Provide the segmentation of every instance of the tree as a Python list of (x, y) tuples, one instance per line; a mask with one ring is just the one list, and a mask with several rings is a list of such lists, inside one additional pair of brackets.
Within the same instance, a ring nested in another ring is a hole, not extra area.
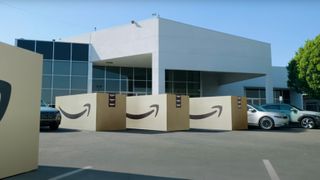
[(307, 40), (304, 47), (299, 48), (298, 52), (296, 52), (295, 57), (289, 62), (287, 67), (288, 73), (288, 87), (293, 89), (300, 93), (305, 93), (312, 97), (316, 98), (320, 98), (320, 34), (315, 39), (311, 40)]

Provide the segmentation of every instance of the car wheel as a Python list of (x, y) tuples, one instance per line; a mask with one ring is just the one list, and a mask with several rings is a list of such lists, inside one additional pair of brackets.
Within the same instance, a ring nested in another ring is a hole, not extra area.
[(304, 117), (301, 121), (300, 123), (301, 127), (308, 129), (312, 129), (315, 128), (316, 125), (314, 120), (312, 119), (314, 118), (308, 117)]
[(58, 124), (52, 124), (51, 126), (50, 124), (50, 129), (53, 130), (57, 130), (59, 126)]
[(267, 130), (269, 130), (273, 128), (274, 127), (274, 123), (272, 119), (268, 117), (264, 117), (260, 120), (259, 124), (260, 128)]

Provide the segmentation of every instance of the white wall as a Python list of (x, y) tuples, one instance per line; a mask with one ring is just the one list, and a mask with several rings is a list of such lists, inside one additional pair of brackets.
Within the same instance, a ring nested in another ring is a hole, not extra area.
[(153, 53), (158, 51), (158, 19), (156, 18), (146, 20), (137, 22), (138, 25), (132, 24), (129, 22), (125, 25), (113, 27), (77, 36), (65, 39), (66, 41), (87, 43), (91, 43), (93, 48), (93, 60), (103, 60), (121, 57), (136, 55), (140, 54)]
[(240, 37), (210, 30), (189, 25), (161, 18), (159, 21), (159, 56), (161, 64), (160, 66), (169, 69), (181, 69), (205, 71), (230, 72), (259, 73), (264, 74), (271, 68), (271, 55), (270, 44)]
[[(96, 61), (149, 53), (152, 53), (152, 67), (153, 71), (152, 76), (152, 84), (153, 94), (160, 94), (165, 92), (165, 69), (182, 70), (192, 70), (212, 72), (254, 73), (257, 74), (266, 74), (270, 71), (271, 65), (271, 55), (270, 44), (258, 41), (214, 31), (161, 18), (153, 18), (146, 20), (137, 22), (139, 25), (129, 24), (90, 33), (67, 39), (66, 40), (73, 42), (91, 43), (92, 47), (90, 59)], [(215, 82), (210, 86), (210, 76), (203, 82), (215, 89)], [(204, 90), (203, 95), (210, 95), (213, 90)], [(238, 95), (244, 92), (237, 92)], [(237, 94), (227, 94), (231, 96)]]

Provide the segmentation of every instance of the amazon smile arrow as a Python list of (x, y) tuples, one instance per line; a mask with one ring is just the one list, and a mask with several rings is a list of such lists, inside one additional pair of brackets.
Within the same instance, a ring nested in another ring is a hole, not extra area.
[(6, 111), (9, 104), (10, 99), (11, 95), (11, 87), (10, 83), (6, 82), (7, 81), (0, 80), (0, 121), (1, 121)]
[(89, 103), (86, 104), (82, 107), (87, 107), (86, 109), (79, 113), (73, 114), (68, 113), (65, 111), (60, 107), (59, 108), (59, 109), (64, 116), (70, 119), (77, 119), (81, 117), (81, 116), (87, 112), (87, 117), (88, 117), (90, 112), (91, 106)]
[(150, 115), (155, 111), (155, 117), (157, 116), (159, 108), (159, 105), (158, 104), (154, 104), (150, 106), (150, 108), (154, 108), (154, 109), (142, 114), (132, 114), (126, 113), (127, 118), (134, 119), (132, 120), (137, 120), (142, 119), (149, 116)]
[(216, 105), (218, 106), (213, 106), (210, 108), (215, 109), (217, 110), (214, 110), (211, 112), (203, 114), (197, 115), (192, 115), (188, 116), (191, 118), (189, 119), (198, 120), (203, 119), (211, 116), (217, 113), (217, 111), (219, 111), (218, 116), (219, 118), (221, 114), (223, 109), (221, 105)]

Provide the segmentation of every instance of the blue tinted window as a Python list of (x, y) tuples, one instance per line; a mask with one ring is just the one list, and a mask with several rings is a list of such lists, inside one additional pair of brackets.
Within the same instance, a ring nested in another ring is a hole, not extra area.
[(93, 78), (104, 78), (105, 76), (105, 67), (101, 66), (93, 66)]
[(37, 41), (36, 44), (36, 52), (41, 54), (43, 55), (43, 59), (52, 59), (53, 53), (53, 42), (47, 42), (41, 41)]
[(35, 51), (35, 41), (29, 40), (17, 40), (17, 45), (18, 47), (32, 51)]
[(51, 89), (42, 89), (41, 99), (43, 100), (48, 104), (52, 104), (51, 99), (52, 94), (51, 93)]
[(121, 91), (124, 92), (128, 91), (128, 80), (123, 80), (119, 81), (121, 82)]
[(71, 94), (73, 95), (78, 94), (83, 94), (87, 93), (87, 90), (71, 90)]
[(61, 60), (70, 60), (70, 56), (71, 44), (69, 43), (55, 42), (54, 45), (54, 59)]
[(43, 74), (52, 74), (52, 61), (45, 61), (47, 60), (43, 61)]
[(70, 78), (67, 76), (54, 76), (53, 81), (53, 88), (60, 89), (69, 89), (70, 87)]
[(77, 44), (73, 43), (72, 46), (72, 60), (77, 61), (88, 61), (88, 59), (89, 45), (87, 44)]
[(71, 89), (87, 89), (87, 77), (73, 76), (71, 78)]
[(55, 61), (54, 64), (54, 74), (65, 75), (70, 75), (70, 62), (68, 61)]
[(120, 68), (118, 67), (106, 67), (106, 78), (109, 79), (119, 79), (120, 77)]
[(72, 75), (82, 75), (87, 76), (88, 72), (88, 63), (84, 62), (72, 62)]
[(52, 86), (52, 76), (49, 76), (45, 75), (43, 76), (42, 77), (42, 88), (51, 88)]
[(104, 91), (104, 80), (92, 80), (92, 90), (93, 92), (97, 92)]
[(120, 81), (118, 80), (106, 80), (106, 91), (109, 92), (116, 92), (120, 91)]

